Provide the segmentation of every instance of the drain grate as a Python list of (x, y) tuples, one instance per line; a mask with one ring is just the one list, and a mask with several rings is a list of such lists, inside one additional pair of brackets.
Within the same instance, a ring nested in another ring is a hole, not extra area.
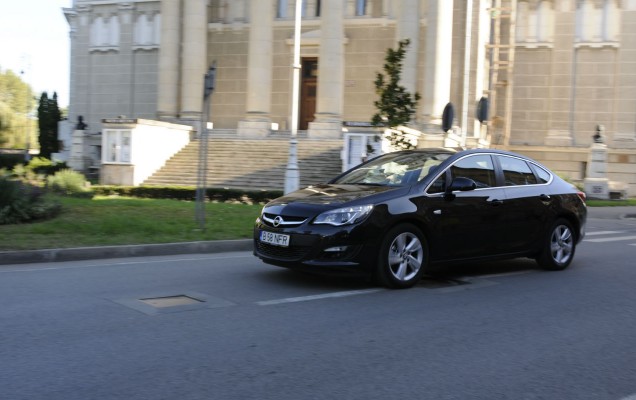
[(157, 315), (207, 309), (227, 307), (235, 304), (225, 299), (210, 296), (197, 292), (181, 291), (170, 293), (146, 293), (145, 295), (119, 299), (112, 299), (114, 302), (148, 315)]
[(177, 295), (175, 296), (160, 297), (139, 299), (139, 301), (154, 307), (159, 308), (164, 308), (180, 306), (198, 304), (204, 301), (188, 296), (184, 295)]

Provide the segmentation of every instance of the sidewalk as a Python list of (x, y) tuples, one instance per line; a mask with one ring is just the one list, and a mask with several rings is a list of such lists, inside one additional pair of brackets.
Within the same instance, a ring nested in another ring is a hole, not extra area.
[[(28, 251), (0, 251), (0, 265), (48, 262), (56, 262), (108, 258), (117, 258), (150, 256), (173, 255), (199, 253), (216, 253), (238, 251), (252, 251), (252, 239), (244, 239), (242, 240), (229, 240), (194, 242), (136, 245), (112, 246), (78, 248), (34, 250)], [(636, 207), (588, 207), (588, 219), (611, 219), (636, 218)]]

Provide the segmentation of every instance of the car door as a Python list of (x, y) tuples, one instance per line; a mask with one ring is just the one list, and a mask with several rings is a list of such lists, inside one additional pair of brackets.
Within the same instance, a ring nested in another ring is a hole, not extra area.
[(549, 213), (549, 204), (551, 199), (547, 192), (547, 185), (539, 181), (527, 161), (521, 158), (505, 155), (496, 155), (496, 160), (501, 170), (504, 180), (506, 199), (505, 212), (503, 216), (504, 228), (503, 235), (508, 239), (500, 245), (500, 252), (522, 252), (534, 246), (541, 240), (544, 226)]
[[(426, 192), (430, 194), (425, 200), (426, 218), (430, 226), (431, 259), (443, 261), (473, 258), (491, 254), (496, 251), (497, 243), (502, 240), (502, 217), (500, 207), (504, 204), (505, 194), (503, 188), (497, 187), (494, 165), (491, 155), (486, 154), (472, 154), (458, 160), (454, 163), (430, 185)], [(446, 186), (457, 177), (471, 178), (476, 184), (476, 189), (465, 191), (454, 191), (450, 197), (444, 193)]]

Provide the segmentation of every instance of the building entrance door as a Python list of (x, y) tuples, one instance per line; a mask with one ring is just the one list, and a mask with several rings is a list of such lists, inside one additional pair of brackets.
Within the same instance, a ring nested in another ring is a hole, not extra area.
[(318, 80), (318, 62), (317, 58), (303, 58), (301, 63), (302, 65), (300, 106), (299, 125), (298, 130), (307, 130), (309, 123), (313, 121), (316, 110), (317, 78)]

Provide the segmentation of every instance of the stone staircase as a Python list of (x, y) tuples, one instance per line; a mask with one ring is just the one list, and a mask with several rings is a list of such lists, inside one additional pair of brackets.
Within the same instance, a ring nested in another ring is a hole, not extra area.
[[(207, 187), (250, 189), (283, 190), (289, 153), (289, 135), (260, 139), (245, 139), (222, 135), (211, 134), (209, 140), (207, 162)], [(341, 158), (342, 140), (318, 140), (298, 137), (298, 163), (301, 188), (314, 184), (325, 182), (341, 173), (342, 163)], [(199, 140), (193, 140), (183, 149), (167, 161), (165, 165), (142, 184), (144, 185), (181, 185), (196, 186), (199, 154)]]

